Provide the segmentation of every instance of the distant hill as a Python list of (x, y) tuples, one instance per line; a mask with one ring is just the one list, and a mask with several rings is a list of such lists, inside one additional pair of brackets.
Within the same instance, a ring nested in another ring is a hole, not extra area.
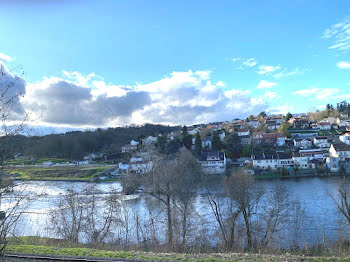
[(162, 133), (168, 133), (182, 129), (178, 126), (174, 127), (160, 125), (146, 124), (142, 126), (120, 127), (116, 128), (100, 129), (92, 131), (74, 131), (61, 134), (54, 134), (42, 136), (16, 136), (11, 138), (7, 144), (12, 148), (13, 155), (20, 153), (27, 156), (40, 157), (52, 157), (74, 159), (79, 159), (88, 154), (94, 152), (116, 153), (120, 151), (121, 146), (128, 144), (131, 140), (135, 140), (144, 136), (156, 136)]

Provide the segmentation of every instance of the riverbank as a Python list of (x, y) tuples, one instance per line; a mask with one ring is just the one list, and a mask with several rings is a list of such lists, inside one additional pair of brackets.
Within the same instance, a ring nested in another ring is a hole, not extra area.
[(9, 167), (5, 168), (5, 171), (12, 175), (15, 180), (38, 181), (53, 181), (82, 182), (97, 181), (99, 176), (103, 177), (106, 172), (116, 167), (112, 166), (106, 165), (97, 166), (99, 165), (89, 166), (81, 165), (79, 166), (65, 166), (45, 167), (37, 166)]
[(350, 256), (348, 255), (344, 257), (328, 256), (309, 256), (301, 254), (292, 254), (288, 252), (262, 253), (261, 251), (256, 253), (252, 252), (240, 253), (225, 252), (211, 253), (163, 253), (134, 251), (116, 251), (82, 247), (61, 247), (37, 245), (16, 245), (10, 244), (7, 248), (6, 254), (28, 254), (43, 255), (53, 257), (63, 257), (68, 260), (70, 258), (87, 258), (118, 259), (145, 261), (179, 261), (202, 262), (215, 262), (238, 261), (242, 262), (249, 261), (263, 262), (272, 261), (282, 261), (295, 262), (299, 261), (308, 262), (316, 262), (337, 261), (341, 262), (350, 261)]

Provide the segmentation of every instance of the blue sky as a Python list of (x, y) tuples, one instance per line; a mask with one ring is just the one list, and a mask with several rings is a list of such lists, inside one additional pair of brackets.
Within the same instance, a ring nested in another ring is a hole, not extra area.
[(335, 103), (350, 98), (350, 1), (297, 0), (290, 1), (111, 1), (5, 0), (0, 3), (0, 58), (9, 70), (21, 64), (25, 72), (26, 96), (21, 102), (26, 109), (41, 113), (39, 123), (49, 126), (86, 127), (123, 125), (133, 123), (151, 122), (167, 124), (187, 124), (218, 120), (230, 120), (235, 117), (243, 117), (264, 110), (274, 113), (291, 111), (297, 113), (318, 109), (328, 103)]

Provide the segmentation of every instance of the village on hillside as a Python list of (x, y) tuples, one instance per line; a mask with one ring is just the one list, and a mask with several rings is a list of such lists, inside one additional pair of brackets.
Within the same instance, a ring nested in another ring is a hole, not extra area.
[(119, 168), (115, 171), (115, 175), (131, 173), (144, 174), (152, 171), (153, 161), (152, 156), (149, 152), (153, 150), (161, 150), (167, 153), (175, 152), (182, 145), (189, 149), (201, 164), (204, 173), (209, 175), (224, 174), (235, 167), (245, 167), (247, 172), (256, 175), (298, 176), (317, 175), (346, 174), (350, 173), (350, 118), (348, 114), (340, 113), (336, 116), (330, 116), (316, 120), (319, 116), (308, 114), (267, 115), (263, 112), (256, 116), (251, 116), (246, 119), (235, 119), (230, 122), (213, 123), (206, 125), (200, 125), (188, 127), (184, 126), (181, 131), (146, 137), (139, 141), (132, 140), (121, 148), (122, 153), (129, 156), (127, 160), (119, 163)]

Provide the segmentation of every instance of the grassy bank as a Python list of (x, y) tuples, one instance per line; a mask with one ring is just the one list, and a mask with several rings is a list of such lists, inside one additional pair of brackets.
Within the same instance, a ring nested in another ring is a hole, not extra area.
[(149, 252), (127, 251), (114, 251), (104, 250), (82, 247), (67, 248), (59, 247), (36, 245), (12, 245), (10, 244), (7, 249), (7, 253), (15, 253), (32, 254), (49, 255), (62, 256), (66, 258), (70, 256), (79, 257), (108, 258), (113, 259), (126, 259), (150, 261), (182, 261), (215, 262), (238, 261), (262, 261), (308, 261), (312, 262), (331, 261), (337, 261), (341, 262), (350, 261), (350, 257), (310, 257), (297, 255), (293, 255), (288, 253), (280, 254), (269, 254), (247, 253), (199, 253), (195, 254), (183, 253), (159, 253)]
[[(341, 253), (343, 257), (331, 256), (328, 250), (323, 253), (319, 253), (314, 251), (300, 250), (295, 252), (291, 251), (275, 250), (261, 250), (250, 252), (221, 252), (211, 253), (207, 252), (203, 253), (176, 253), (154, 252), (132, 251), (126, 251), (116, 250), (114, 245), (108, 247), (95, 248), (91, 248), (83, 244), (73, 244), (64, 240), (48, 238), (32, 237), (18, 237), (14, 238), (8, 238), (9, 242), (6, 253), (36, 254), (39, 255), (47, 255), (62, 256), (67, 258), (71, 256), (78, 257), (106, 258), (113, 259), (124, 259), (148, 261), (179, 261), (208, 262), (245, 261), (265, 262), (266, 261), (305, 261), (316, 262), (337, 261), (341, 262), (350, 261), (350, 255), (348, 251)], [(323, 256), (321, 254), (328, 254)], [(318, 256), (314, 254), (319, 254)]]
[(68, 166), (46, 167), (34, 167), (30, 166), (24, 167), (9, 168), (5, 170), (12, 174), (17, 174), (17, 179), (32, 180), (64, 180), (83, 181), (87, 181), (93, 178), (101, 172), (111, 167), (108, 166), (84, 166)]

